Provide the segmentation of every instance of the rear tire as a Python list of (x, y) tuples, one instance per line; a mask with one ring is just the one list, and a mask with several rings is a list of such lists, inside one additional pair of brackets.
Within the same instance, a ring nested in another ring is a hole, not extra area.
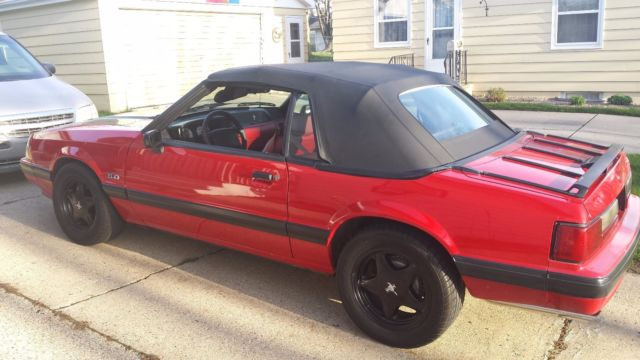
[(118, 235), (124, 227), (124, 222), (116, 211), (102, 188), (100, 183), (94, 174), (84, 166), (78, 163), (70, 163), (62, 167), (55, 176), (53, 190), (53, 204), (56, 217), (61, 228), (72, 242), (82, 245), (92, 245), (107, 241)]
[(349, 241), (340, 255), (337, 270), (338, 287), (347, 313), (360, 329), (375, 340), (394, 347), (413, 348), (425, 345), (437, 339), (453, 322), (461, 309), (464, 299), (464, 286), (455, 268), (447, 254), (437, 246), (425, 240), (419, 232), (393, 225), (372, 226), (362, 231)]

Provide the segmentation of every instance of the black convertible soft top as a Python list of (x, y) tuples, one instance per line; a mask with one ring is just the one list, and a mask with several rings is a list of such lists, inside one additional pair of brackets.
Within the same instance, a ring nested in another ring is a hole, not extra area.
[(399, 101), (399, 93), (424, 86), (437, 85), (458, 86), (448, 76), (400, 65), (389, 65), (355, 62), (322, 62), (318, 63), (255, 66), (227, 69), (210, 75), (207, 81), (210, 86), (235, 85), (262, 85), (305, 92), (311, 97), (321, 157), (329, 163), (325, 167), (337, 171), (362, 175), (392, 177), (396, 178), (409, 177), (471, 155), (504, 141), (513, 136), (514, 132), (496, 118), (495, 123), (454, 139), (439, 142), (424, 129)]

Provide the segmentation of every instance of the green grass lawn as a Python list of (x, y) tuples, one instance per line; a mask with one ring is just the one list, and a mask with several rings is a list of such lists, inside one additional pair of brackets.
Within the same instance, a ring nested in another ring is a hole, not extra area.
[(483, 102), (484, 105), (493, 110), (508, 110), (531, 111), (559, 112), (578, 113), (585, 113), (604, 114), (628, 116), (640, 117), (640, 106), (625, 106), (603, 105), (586, 105), (582, 106), (562, 105), (543, 103), (533, 103), (505, 102), (499, 103)]
[(636, 195), (640, 196), (640, 154), (628, 154), (629, 159), (631, 163), (632, 171), (633, 175), (632, 186), (632, 192)]
[[(632, 171), (633, 175), (632, 186), (632, 193), (640, 196), (640, 154), (631, 154), (627, 156), (631, 162)], [(634, 257), (635, 263), (632, 267), (632, 271), (633, 270), (637, 272), (640, 273), (640, 247)]]
[(309, 55), (309, 61), (312, 62), (333, 61), (333, 56), (332, 52), (326, 51), (321, 51), (319, 52), (311, 52)]

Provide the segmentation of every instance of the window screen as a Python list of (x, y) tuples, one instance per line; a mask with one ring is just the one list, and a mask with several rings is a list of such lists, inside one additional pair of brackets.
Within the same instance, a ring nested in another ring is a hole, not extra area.
[(376, 18), (378, 29), (378, 37), (377, 41), (380, 43), (407, 42), (408, 40), (408, 23), (410, 8), (409, 0), (377, 0), (377, 5)]
[(556, 43), (560, 45), (564, 44), (583, 43), (596, 43), (599, 41), (600, 23), (600, 0), (557, 0), (557, 18), (556, 22), (557, 30), (557, 34)]

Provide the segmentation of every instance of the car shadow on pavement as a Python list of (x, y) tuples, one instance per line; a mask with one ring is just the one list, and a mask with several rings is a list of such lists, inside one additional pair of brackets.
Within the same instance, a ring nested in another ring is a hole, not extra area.
[[(208, 244), (204, 252), (210, 254), (178, 268), (206, 281), (243, 294), (329, 326), (347, 329), (351, 332), (358, 333), (358, 331), (348, 318), (342, 307), (334, 278), (260, 257)], [(112, 240), (109, 245), (137, 253), (171, 265), (169, 261), (173, 257), (169, 249), (182, 246), (200, 246), (200, 241), (134, 225), (128, 225), (124, 235)], [(146, 231), (146, 236), (137, 236)]]
[(10, 186), (12, 185), (24, 183), (26, 180), (24, 176), (21, 171), (18, 171), (9, 173), (1, 174), (0, 175), (0, 187), (5, 186)]
[(0, 174), (0, 206), (30, 198), (36, 197), (42, 192), (36, 186), (26, 181), (24, 175), (20, 171), (8, 173)]

